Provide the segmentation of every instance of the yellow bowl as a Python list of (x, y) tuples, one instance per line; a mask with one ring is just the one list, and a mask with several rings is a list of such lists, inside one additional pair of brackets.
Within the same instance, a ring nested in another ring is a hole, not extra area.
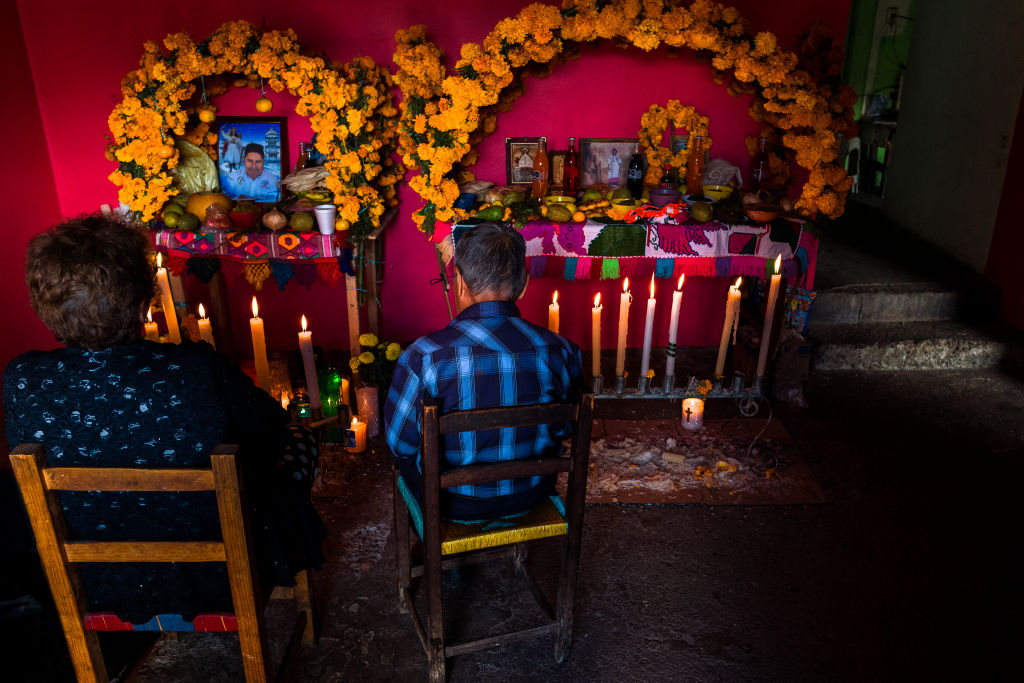
[(703, 185), (702, 190), (704, 195), (709, 196), (717, 200), (720, 200), (729, 197), (732, 193), (734, 189), (731, 185)]
[(549, 204), (575, 204), (575, 198), (567, 196), (561, 195), (552, 195), (544, 197), (544, 203)]

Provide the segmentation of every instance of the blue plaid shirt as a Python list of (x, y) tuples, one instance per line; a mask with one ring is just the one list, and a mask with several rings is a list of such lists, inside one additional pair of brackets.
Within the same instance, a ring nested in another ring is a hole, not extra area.
[[(435, 399), (443, 413), (459, 410), (555, 402), (571, 399), (582, 386), (580, 351), (576, 345), (562, 337), (522, 319), (513, 302), (491, 301), (470, 306), (445, 328), (416, 340), (400, 357), (384, 409), (386, 438), (402, 474), (418, 486), (421, 479), (421, 412), (424, 399)], [(570, 435), (569, 424), (450, 434), (445, 436), (444, 453), (448, 467), (561, 453), (561, 442)], [(480, 498), (522, 493), (541, 483), (538, 477), (455, 487), (449, 492)]]

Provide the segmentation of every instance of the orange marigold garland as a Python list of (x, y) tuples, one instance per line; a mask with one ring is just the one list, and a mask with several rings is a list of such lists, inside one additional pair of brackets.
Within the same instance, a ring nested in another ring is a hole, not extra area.
[(308, 117), (317, 138), (317, 149), (327, 157), (325, 167), (331, 174), (326, 181), (339, 208), (339, 216), (351, 222), (351, 235), (358, 240), (377, 227), (386, 208), (397, 204), (395, 185), (404, 175), (404, 167), (391, 158), (397, 137), (398, 113), (391, 96), (392, 79), (388, 71), (364, 56), (345, 64), (327, 64), (324, 58), (303, 53), (293, 30), (260, 32), (244, 20), (223, 23), (210, 37), (196, 44), (185, 31), (167, 36), (161, 45), (147, 41), (139, 66), (122, 80), (122, 99), (107, 118), (112, 137), (106, 156), (119, 166), (108, 178), (120, 188), (118, 196), (142, 221), (150, 221), (176, 192), (171, 173), (179, 161), (173, 138), (178, 137), (201, 146), (216, 159), (217, 136), (209, 130), (216, 110), (207, 99), (228, 90), (227, 76), (235, 86), (257, 87), (261, 80), (278, 93), (285, 89), (297, 96), (296, 113)]
[(421, 171), (410, 183), (426, 203), (411, 216), (421, 230), (432, 234), (434, 220), (450, 221), (456, 214), (452, 205), (458, 193), (455, 178), (476, 160), (471, 146), (495, 127), (490, 117), (502, 109), (502, 92), (521, 83), (519, 76), (528, 65), (547, 65), (576, 43), (607, 39), (651, 51), (663, 45), (673, 48), (688, 47), (709, 60), (717, 83), (731, 75), (730, 92), (750, 92), (757, 98), (750, 115), (782, 133), (782, 144), (790, 146), (796, 162), (809, 170), (812, 180), (805, 184), (796, 208), (807, 215), (818, 212), (834, 217), (841, 214), (849, 181), (836, 164), (840, 136), (852, 130), (852, 107), (847, 105), (848, 92), (831, 82), (818, 83), (804, 63), (826, 43), (819, 28), (810, 33), (800, 54), (780, 50), (774, 35), (764, 31), (751, 36), (737, 10), (706, 0), (697, 0), (687, 5), (671, 0), (562, 0), (561, 8), (534, 2), (513, 17), (501, 20), (482, 42), (463, 44), (454, 72), (444, 77), (440, 51), (427, 40), (423, 26), (396, 33), (396, 81), (403, 92), (401, 146), (405, 163)]
[[(668, 102), (666, 107), (655, 104), (641, 117), (641, 128), (638, 132), (639, 142), (644, 151), (649, 167), (644, 181), (651, 184), (657, 184), (665, 164), (677, 169), (680, 178), (685, 178), (689, 152), (693, 147), (694, 136), (702, 136), (704, 149), (709, 149), (713, 141), (708, 134), (709, 117), (700, 115), (693, 106), (682, 106), (678, 100), (673, 99)], [(685, 130), (689, 133), (687, 148), (675, 153), (670, 149), (662, 146), (663, 137), (669, 126), (670, 122), (673, 127)]]

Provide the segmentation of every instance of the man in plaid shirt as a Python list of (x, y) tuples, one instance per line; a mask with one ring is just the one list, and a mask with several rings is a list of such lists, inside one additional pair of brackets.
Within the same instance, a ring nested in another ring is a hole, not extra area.
[[(418, 339), (401, 355), (384, 408), (386, 439), (406, 484), (422, 503), (422, 468), (420, 446), (420, 419), (424, 399), (435, 399), (442, 413), (470, 409), (547, 403), (572, 399), (583, 385), (579, 347), (562, 337), (522, 319), (514, 302), (523, 296), (527, 282), (524, 237), (515, 229), (485, 222), (466, 231), (458, 240), (455, 257), (455, 288), (458, 316), (447, 327)], [(570, 424), (452, 434), (445, 436), (443, 469), (478, 462), (490, 462), (561, 453), (561, 441), (570, 436)], [(529, 510), (554, 492), (554, 475), (455, 487), (441, 493), (442, 514), (452, 519), (486, 519)]]

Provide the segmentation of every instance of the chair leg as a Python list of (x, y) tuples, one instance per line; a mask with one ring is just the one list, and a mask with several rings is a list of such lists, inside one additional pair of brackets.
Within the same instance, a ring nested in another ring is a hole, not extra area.
[(409, 513), (398, 489), (396, 472), (394, 478), (393, 510), (396, 551), (396, 578), (400, 613), (404, 614), (408, 613), (406, 599), (411, 589), (410, 525)]
[(296, 607), (299, 612), (305, 612), (306, 618), (302, 638), (303, 645), (311, 645), (315, 643), (317, 638), (316, 625), (313, 607), (313, 592), (308, 570), (303, 570), (296, 575), (295, 597)]
[(556, 610), (557, 627), (554, 648), (554, 658), (560, 664), (566, 659), (571, 645), (573, 626), (573, 616), (579, 561), (582, 529), (578, 523), (575, 529), (571, 527), (565, 539), (564, 546), (564, 553), (558, 591)]
[[(442, 588), (442, 561), (440, 545), (424, 542), (424, 576), (427, 586), (427, 653), (430, 679), (431, 683), (444, 683), (446, 676), (444, 635), (443, 630), (443, 615), (441, 598)], [(426, 533), (428, 537), (436, 537), (436, 533), (432, 534)], [(436, 518), (432, 523), (437, 524)], [(429, 520), (424, 524), (430, 524)]]

